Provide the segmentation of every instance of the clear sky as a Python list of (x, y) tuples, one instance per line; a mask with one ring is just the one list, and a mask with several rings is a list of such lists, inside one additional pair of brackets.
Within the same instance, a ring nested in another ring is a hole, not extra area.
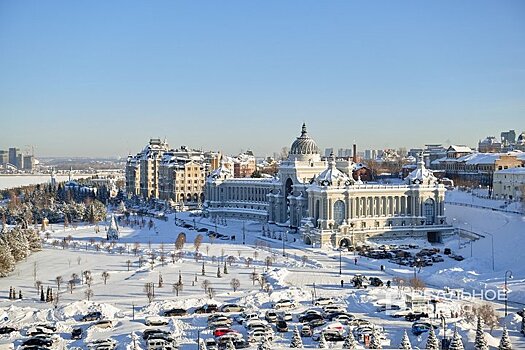
[(307, 0), (221, 1), (215, 0), (157, 1), (48, 1), (0, 0), (0, 147), (34, 145), (38, 156), (92, 156), (125, 155), (138, 152), (151, 137), (166, 137), (172, 146), (186, 145), (235, 153), (249, 148), (261, 156), (290, 145), (304, 121), (320, 147), (350, 147), (355, 139), (360, 148), (417, 147), (427, 143), (462, 143), (474, 146), (479, 139), (508, 129), (525, 130), (525, 1), (390, 1), (331, 1)]

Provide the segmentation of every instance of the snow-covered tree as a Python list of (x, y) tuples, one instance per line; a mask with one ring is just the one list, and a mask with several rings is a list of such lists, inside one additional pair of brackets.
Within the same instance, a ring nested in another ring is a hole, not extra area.
[(9, 249), (9, 247), (4, 240), (0, 238), (0, 277), (6, 277), (9, 273), (13, 271), (15, 266), (15, 260), (12, 255)]
[(297, 326), (295, 326), (293, 334), (290, 345), (291, 348), (303, 348), (303, 345), (301, 337), (298, 329)]
[(353, 335), (351, 331), (348, 331), (348, 333), (343, 344), (342, 348), (344, 349), (348, 349), (355, 350), (358, 344)]
[(512, 345), (510, 341), (510, 340), (506, 326), (504, 326), (502, 335), (498, 348), (498, 350), (512, 350)]
[(236, 349), (232, 339), (231, 338), (226, 342), (226, 346), (225, 349), (228, 350), (234, 350)]
[(264, 337), (258, 345), (257, 348), (257, 350), (270, 350), (271, 348), (271, 346), (269, 340), (267, 336), (264, 336)]
[(431, 327), (428, 333), (428, 336), (426, 344), (425, 349), (432, 350), (438, 350), (440, 349), (440, 345), (435, 333), (434, 329), (435, 328)]
[(39, 235), (37, 231), (31, 228), (28, 229), (24, 231), (28, 242), (28, 247), (31, 252), (38, 251), (42, 250), (41, 249), (41, 240)]
[(207, 350), (207, 349), (204, 339), (201, 338), (199, 341), (198, 346), (198, 350)]
[(319, 340), (319, 344), (318, 347), (321, 348), (327, 348), (327, 343), (323, 332), (321, 332)]
[(463, 345), (461, 337), (457, 331), (457, 328), (454, 333), (453, 338), (450, 345), (449, 350), (464, 350), (464, 345)]
[(475, 344), (475, 349), (478, 350), (489, 350), (488, 343), (487, 345), (487, 341), (485, 338), (484, 332), (482, 326), (481, 317), (478, 317), (476, 333)]
[(399, 349), (403, 349), (408, 350), (412, 349), (412, 347), (408, 336), (406, 330), (405, 330), (402, 338), (401, 345), (400, 343)]
[(26, 258), (29, 254), (29, 244), (26, 237), (22, 232), (21, 228), (16, 228), (3, 235), (8, 246), (15, 261), (20, 261)]
[(370, 344), (370, 349), (382, 349), (381, 338), (381, 336), (378, 329), (377, 328), (373, 328)]

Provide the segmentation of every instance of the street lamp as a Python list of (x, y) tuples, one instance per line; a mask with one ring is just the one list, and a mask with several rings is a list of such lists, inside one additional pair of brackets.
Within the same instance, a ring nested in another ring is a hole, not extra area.
[(489, 233), (490, 232), (483, 231), (484, 234), (488, 234), (491, 238), (491, 244), (492, 262), (492, 266), (494, 272), (495, 270), (495, 262), (494, 245), (494, 238), (493, 234)]
[(418, 257), (415, 261), (414, 268), (414, 279), (415, 281), (417, 277), (416, 272), (417, 274), (417, 267), (421, 266), (420, 265), (420, 260)]
[(339, 247), (339, 274), (341, 277), (342, 273), (342, 247)]
[(284, 238), (285, 233), (284, 232), (282, 236), (281, 239), (282, 237), (283, 247), (283, 257), (286, 257), (285, 248), (285, 236)]
[(242, 230), (243, 236), (243, 243), (241, 244), (245, 245), (245, 223), (243, 220), (243, 226)]
[(505, 317), (507, 316), (508, 312), (507, 313), (508, 296), (507, 283), (507, 279), (511, 279), (513, 278), (511, 270), (507, 270), (505, 273), (505, 310)]

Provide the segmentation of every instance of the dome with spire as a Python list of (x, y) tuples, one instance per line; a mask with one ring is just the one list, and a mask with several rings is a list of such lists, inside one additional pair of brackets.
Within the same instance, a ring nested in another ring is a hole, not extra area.
[(423, 157), (420, 157), (418, 164), (416, 169), (411, 172), (405, 179), (406, 184), (412, 184), (431, 185), (436, 184), (438, 180), (433, 174), (433, 172), (427, 169), (424, 164)]
[(335, 159), (332, 152), (329, 158), (328, 167), (318, 175), (315, 179), (315, 183), (320, 186), (349, 186), (354, 182), (344, 173), (336, 168), (336, 164)]
[(306, 128), (306, 124), (303, 122), (301, 134), (291, 145), (290, 155), (307, 155), (320, 154), (319, 148), (313, 139), (309, 137)]

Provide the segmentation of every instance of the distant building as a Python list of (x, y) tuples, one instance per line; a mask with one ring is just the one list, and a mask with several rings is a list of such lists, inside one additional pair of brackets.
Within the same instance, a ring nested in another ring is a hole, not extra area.
[(334, 154), (334, 148), (325, 148), (324, 155), (325, 157), (329, 157), (332, 154)]
[(21, 152), (20, 148), (12, 147), (7, 150), (0, 150), (0, 165), (7, 166), (9, 163), (11, 170), (26, 171), (33, 171), (35, 163), (34, 156), (27, 151)]
[[(203, 201), (204, 182), (210, 167), (209, 162), (205, 161), (205, 153), (199, 150), (193, 150), (183, 146), (179, 149), (170, 149), (166, 141), (151, 138), (147, 146), (135, 156), (129, 156), (126, 165), (126, 190), (129, 195), (140, 196), (144, 198), (158, 198), (180, 202), (198, 203)], [(208, 160), (216, 155), (215, 153), (208, 153)]]
[(340, 158), (348, 158), (352, 157), (352, 149), (346, 148), (339, 148), (337, 153), (337, 157)]
[(516, 135), (515, 130), (508, 130), (510, 131), (505, 131), (501, 132), (500, 136), (502, 144), (512, 144), (516, 143)]
[(18, 168), (19, 166), (19, 162), (18, 164), (19, 158), (19, 156), (21, 153), (19, 148), (11, 147), (13, 148), (9, 148), (9, 158), (8, 162), (12, 165)]
[(496, 153), (501, 152), (502, 148), (502, 143), (497, 140), (494, 136), (489, 136), (485, 138), (485, 139), (478, 142), (478, 152), (483, 153)]
[(364, 151), (364, 159), (367, 160), (374, 160), (378, 158), (378, 150), (370, 149), (368, 149)]
[(326, 161), (322, 159), (316, 143), (307, 133), (306, 127), (303, 123), (301, 134), (292, 144), (288, 158), (282, 161), (276, 177), (262, 178), (234, 178), (231, 170), (223, 166), (211, 173), (206, 182), (206, 199), (203, 212), (211, 218), (224, 217), (239, 219), (253, 219), (288, 227), (299, 229), (306, 244), (323, 247), (330, 246), (347, 246), (354, 245), (370, 237), (424, 237), (433, 242), (441, 241), (442, 236), (453, 232), (452, 227), (446, 223), (444, 212), (444, 197), (445, 189), (422, 163), (406, 178), (406, 184), (399, 186), (367, 185), (360, 179), (354, 179), (355, 172), (359, 170), (356, 163), (348, 159), (338, 160), (331, 154)]
[(234, 168), (234, 177), (238, 178), (251, 177), (256, 170), (256, 160), (254, 155), (252, 151), (247, 151), (244, 153), (242, 153), (237, 156), (233, 158)]
[(515, 168), (510, 168), (494, 172), (493, 185), (493, 197), (496, 199), (501, 199), (515, 201), (523, 201), (525, 197), (525, 167), (517, 167)]
[(4, 150), (0, 150), (0, 165), (3, 165), (8, 163), (9, 161), (9, 152)]

